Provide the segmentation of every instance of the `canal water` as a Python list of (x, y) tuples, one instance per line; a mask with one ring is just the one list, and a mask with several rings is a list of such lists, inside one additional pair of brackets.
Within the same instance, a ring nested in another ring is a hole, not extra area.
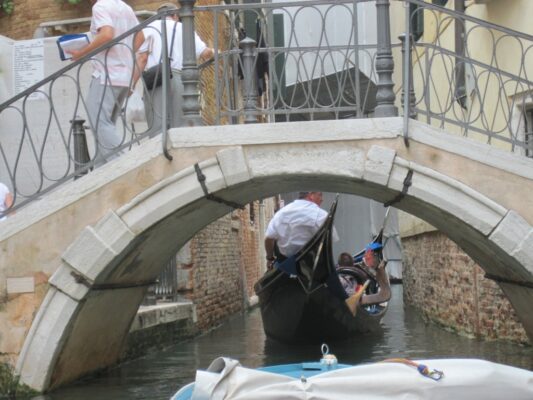
[[(319, 346), (280, 345), (266, 339), (262, 327), (261, 315), (257, 308), (245, 315), (233, 318), (221, 327), (193, 340), (181, 343), (112, 369), (92, 378), (35, 399), (44, 400), (137, 399), (168, 399), (180, 386), (193, 380), (196, 369), (206, 369), (213, 359), (219, 356), (227, 356), (238, 359), (244, 366), (255, 367), (274, 364), (307, 361), (318, 361), (321, 355)], [(393, 357), (400, 357), (416, 359), (431, 358), (480, 358), (533, 370), (533, 348), (498, 342), (485, 342), (458, 336), (423, 320), (412, 308), (402, 303), (402, 285), (394, 285), (390, 308), (382, 322), (383, 330), (375, 334), (360, 336), (349, 341), (340, 343), (329, 343), (330, 350), (337, 356), (340, 362), (352, 364), (373, 362)]]

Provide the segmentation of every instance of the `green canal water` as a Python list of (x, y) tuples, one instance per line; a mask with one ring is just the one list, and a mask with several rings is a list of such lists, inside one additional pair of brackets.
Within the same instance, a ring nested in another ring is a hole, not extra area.
[[(281, 345), (265, 339), (259, 310), (255, 309), (245, 315), (233, 318), (221, 327), (193, 340), (181, 343), (120, 366), (52, 393), (34, 398), (36, 400), (141, 399), (168, 399), (180, 386), (193, 380), (196, 369), (206, 369), (213, 359), (219, 356), (227, 356), (240, 360), (241, 364), (249, 367), (305, 361), (318, 361), (321, 356), (319, 346)], [(403, 357), (416, 359), (433, 358), (479, 358), (533, 370), (533, 348), (498, 342), (485, 342), (458, 336), (423, 320), (414, 309), (402, 303), (402, 285), (393, 285), (393, 296), (389, 310), (382, 322), (383, 328), (380, 333), (361, 336), (345, 342), (329, 344), (330, 350), (343, 363), (352, 364), (374, 362), (393, 357)]]

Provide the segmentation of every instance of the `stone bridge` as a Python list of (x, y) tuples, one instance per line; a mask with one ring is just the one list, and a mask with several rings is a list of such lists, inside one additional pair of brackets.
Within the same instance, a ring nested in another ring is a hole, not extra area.
[[(115, 362), (146, 288), (158, 275), (160, 267), (199, 230), (231, 210), (230, 206), (216, 199), (242, 204), (282, 192), (310, 189), (357, 194), (385, 202), (395, 198), (404, 189), (405, 194), (395, 206), (432, 224), (461, 246), (501, 287), (513, 305), (529, 337), (533, 340), (533, 210), (530, 199), (533, 192), (533, 160), (461, 137), (451, 135), (416, 121), (409, 121), (410, 147), (404, 145), (401, 118), (370, 119), (201, 127), (170, 130), (170, 162), (162, 154), (160, 137), (149, 140), (127, 154), (33, 203), (2, 223), (0, 235), (0, 295), (7, 300), (0, 311), (0, 351), (10, 348), (23, 382), (38, 390), (47, 390)], [(33, 278), (33, 293), (16, 294), (18, 286), (27, 284), (28, 277)], [(205, 176), (206, 189), (216, 197), (208, 199), (199, 181), (195, 163)], [(413, 184), (404, 185), (408, 176)]]

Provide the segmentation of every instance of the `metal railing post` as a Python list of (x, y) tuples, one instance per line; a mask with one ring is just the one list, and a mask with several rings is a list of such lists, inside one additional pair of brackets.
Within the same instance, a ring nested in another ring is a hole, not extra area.
[(172, 160), (172, 156), (168, 152), (167, 146), (168, 140), (168, 133), (170, 112), (169, 107), (170, 103), (169, 99), (170, 77), (170, 67), (168, 51), (168, 41), (166, 23), (167, 16), (165, 14), (161, 19), (161, 33), (162, 47), (161, 51), (162, 63), (162, 116), (161, 114), (162, 122), (162, 139), (163, 153), (168, 160)]
[[(455, 91), (454, 95), (456, 100), (464, 110), (467, 108), (466, 77), (465, 72), (465, 63), (464, 59), (465, 53), (465, 21), (459, 18), (455, 18), (455, 52), (457, 56), (455, 60)], [(454, 5), (455, 10), (464, 14), (465, 12), (465, 5), (463, 0), (461, 1), (455, 0)]]
[(257, 118), (254, 114), (257, 108), (257, 88), (254, 71), (254, 60), (256, 57), (256, 50), (257, 42), (249, 37), (242, 39), (239, 44), (242, 49), (243, 71), (243, 80), (244, 86), (243, 90), (244, 114), (245, 116), (244, 123), (257, 123)]
[(77, 116), (72, 120), (70, 122), (72, 126), (73, 138), (74, 162), (74, 169), (75, 173), (74, 178), (76, 180), (89, 172), (85, 168), (90, 161), (88, 150), (86, 135), (84, 126), (85, 120), (78, 116)]
[(393, 89), (394, 84), (392, 80), (392, 76), (394, 69), (394, 62), (392, 56), (390, 25), (390, 18), (389, 14), (390, 0), (376, 0), (377, 26), (377, 34), (376, 71), (378, 78), (376, 98), (376, 107), (374, 111), (374, 117), (390, 117), (398, 115), (398, 109), (394, 106), (395, 96)]
[(183, 40), (183, 56), (182, 79), (184, 91), (182, 105), (185, 125), (190, 126), (199, 126), (203, 124), (200, 114), (199, 91), (198, 87), (199, 81), (199, 74), (196, 55), (195, 39), (194, 16), (193, 10), (196, 0), (178, 0), (181, 6), (179, 13), (182, 24)]
[[(408, 36), (405, 34), (400, 34), (398, 37), (402, 44), (401, 50), (402, 54), (403, 65), (406, 70), (404, 72), (404, 84), (402, 85), (401, 104), (405, 111), (405, 115), (409, 115), (409, 118), (415, 119), (417, 115), (416, 111), (414, 110), (416, 102), (416, 97), (414, 89), (413, 80), (412, 60), (411, 56), (412, 48), (412, 36), (408, 43), (404, 43)], [(406, 95), (408, 100), (406, 104)]]

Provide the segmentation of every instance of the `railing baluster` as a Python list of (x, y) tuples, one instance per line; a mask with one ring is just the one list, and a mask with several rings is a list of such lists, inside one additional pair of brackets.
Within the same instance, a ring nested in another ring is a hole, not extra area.
[(254, 114), (257, 108), (257, 89), (255, 73), (254, 62), (257, 57), (256, 47), (257, 45), (256, 41), (248, 37), (247, 37), (240, 41), (240, 46), (243, 51), (242, 55), (243, 65), (243, 79), (244, 83), (243, 92), (243, 96), (245, 123), (257, 123), (257, 116)]
[(394, 71), (394, 62), (392, 56), (389, 9), (390, 5), (389, 0), (376, 0), (377, 18), (377, 43), (376, 66), (376, 70), (378, 77), (376, 100), (376, 107), (373, 114), (377, 117), (390, 117), (398, 115), (398, 109), (394, 106), (395, 96), (393, 89), (394, 83), (392, 80), (392, 75)]
[(167, 146), (168, 138), (169, 119), (171, 110), (169, 110), (169, 106), (171, 103), (169, 100), (169, 94), (170, 82), (169, 71), (170, 67), (169, 63), (167, 30), (166, 25), (167, 21), (166, 20), (167, 16), (165, 14), (161, 19), (161, 28), (162, 50), (161, 58), (162, 62), (162, 113), (161, 117), (162, 121), (162, 139), (163, 153), (168, 160), (172, 160), (172, 156), (168, 152)]
[(77, 179), (84, 175), (88, 173), (86, 167), (90, 160), (87, 144), (86, 135), (84, 127), (85, 120), (80, 118), (78, 115), (75, 119), (70, 121), (72, 126), (73, 139), (74, 157), (74, 164), (75, 172), (74, 179)]
[(202, 125), (202, 120), (200, 114), (199, 92), (198, 88), (199, 76), (195, 47), (195, 41), (194, 14), (193, 10), (196, 0), (179, 0), (181, 7), (179, 13), (182, 24), (183, 40), (183, 56), (182, 79), (184, 89), (182, 107), (186, 126), (198, 126)]
[[(410, 118), (415, 119), (417, 115), (414, 109), (416, 100), (413, 84), (412, 64), (411, 60), (412, 44), (412, 36), (410, 33), (409, 25), (407, 25), (407, 34), (402, 34), (398, 36), (402, 44), (401, 50), (403, 63), (403, 80), (401, 98), (401, 103), (403, 108), (404, 128), (404, 141), (406, 146), (409, 147), (408, 136), (408, 119)], [(409, 11), (408, 7), (406, 11), (408, 20), (409, 17)]]

